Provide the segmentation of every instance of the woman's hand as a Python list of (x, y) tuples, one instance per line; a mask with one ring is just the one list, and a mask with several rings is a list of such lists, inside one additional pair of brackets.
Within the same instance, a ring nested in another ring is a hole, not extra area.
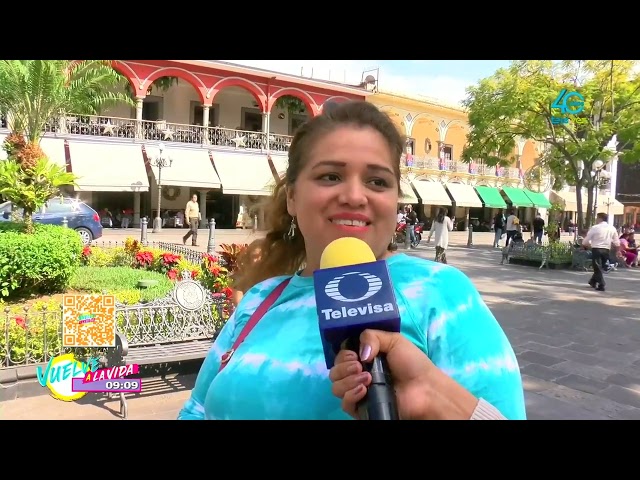
[[(471, 417), (478, 403), (478, 399), (435, 366), (425, 354), (401, 334), (370, 330), (365, 330), (360, 337), (361, 350), (360, 357), (363, 362), (369, 362), (380, 353), (386, 353), (388, 364), (392, 374), (400, 418), (404, 420), (460, 419), (465, 420)], [(345, 349), (337, 355), (334, 367), (330, 370), (330, 378), (333, 383), (332, 390), (333, 394), (342, 400), (342, 409), (357, 420), (356, 404), (364, 398), (372, 375), (364, 371), (356, 353)]]

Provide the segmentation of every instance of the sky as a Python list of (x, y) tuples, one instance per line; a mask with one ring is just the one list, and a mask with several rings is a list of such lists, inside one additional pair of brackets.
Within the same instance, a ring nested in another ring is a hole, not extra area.
[(511, 61), (483, 60), (252, 60), (224, 60), (224, 61), (278, 72), (352, 84), (361, 83), (363, 71), (379, 68), (379, 90), (426, 96), (448, 103), (458, 105), (465, 97), (466, 88), (475, 84), (481, 79), (490, 76), (498, 69), (509, 65)]

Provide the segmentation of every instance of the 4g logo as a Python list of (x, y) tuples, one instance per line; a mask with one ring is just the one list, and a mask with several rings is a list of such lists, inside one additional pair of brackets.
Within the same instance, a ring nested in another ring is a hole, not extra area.
[[(568, 93), (566, 89), (562, 89), (556, 98), (550, 105), (551, 110), (559, 110), (562, 115), (579, 115), (584, 109), (584, 97), (579, 93), (575, 91)], [(554, 125), (567, 124), (569, 120), (567, 117), (551, 116), (551, 123)], [(584, 118), (575, 118), (573, 123), (580, 124), (584, 124), (588, 123), (588, 119)]]

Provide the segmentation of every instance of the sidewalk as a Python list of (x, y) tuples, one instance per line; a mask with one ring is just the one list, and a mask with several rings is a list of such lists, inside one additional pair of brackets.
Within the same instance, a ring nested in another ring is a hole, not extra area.
[[(119, 411), (120, 404), (118, 399), (107, 399), (105, 394), (90, 394), (75, 402), (65, 402), (57, 400), (48, 395), (44, 395), (5, 402), (0, 402), (0, 420), (122, 420)], [(128, 414), (129, 420), (175, 420), (184, 403), (189, 397), (195, 382), (196, 374), (183, 375), (174, 374), (159, 378), (143, 379), (143, 390), (141, 394), (132, 394), (127, 396), (128, 402)]]

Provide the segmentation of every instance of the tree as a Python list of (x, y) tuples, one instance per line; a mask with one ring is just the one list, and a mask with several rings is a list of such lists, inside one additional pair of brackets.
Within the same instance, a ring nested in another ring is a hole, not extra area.
[[(615, 134), (618, 142), (616, 149), (622, 162), (637, 162), (640, 158), (640, 144), (634, 141), (640, 133), (640, 79), (636, 61), (595, 60), (591, 61), (514, 61), (509, 68), (499, 70), (491, 77), (481, 80), (478, 85), (468, 89), (467, 99), (463, 102), (468, 111), (468, 121), (471, 128), (462, 156), (463, 161), (483, 159), (487, 165), (509, 165), (518, 138), (535, 140), (546, 147), (538, 162), (540, 167), (549, 169), (555, 177), (555, 189), (564, 184), (575, 185), (579, 229), (588, 228), (591, 222), (596, 178), (591, 174), (596, 160), (609, 161), (614, 154), (606, 147)], [(582, 188), (587, 188), (587, 217), (585, 222), (582, 205)]]
[(82, 115), (97, 115), (105, 108), (122, 102), (134, 106), (133, 100), (124, 93), (125, 80), (111, 66), (110, 61), (91, 60), (83, 61), (53, 60), (0, 60), (0, 111), (10, 115), (12, 132), (5, 141), (4, 147), (8, 155), (8, 160), (0, 163), (0, 194), (24, 210), (26, 233), (33, 233), (32, 213), (59, 192), (59, 187), (66, 185), (75, 185), (76, 176), (55, 165), (50, 165), (39, 143), (44, 133), (47, 122), (57, 117), (62, 117), (71, 112)]

